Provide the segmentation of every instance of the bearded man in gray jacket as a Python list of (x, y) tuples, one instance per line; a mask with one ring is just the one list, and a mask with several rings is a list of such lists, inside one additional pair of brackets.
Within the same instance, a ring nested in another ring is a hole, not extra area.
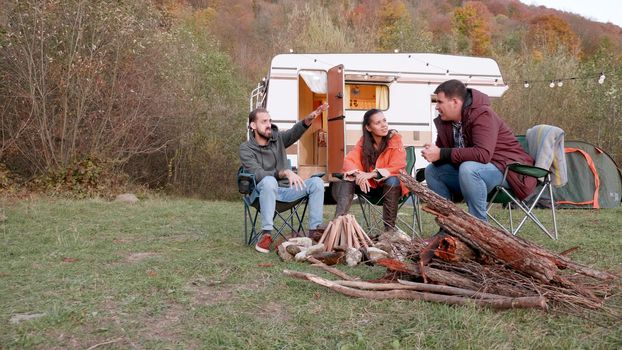
[(316, 239), (319, 235), (318, 226), (322, 223), (323, 215), (324, 185), (323, 180), (317, 176), (304, 180), (292, 171), (287, 159), (286, 149), (297, 141), (311, 125), (317, 116), (328, 108), (328, 104), (323, 104), (288, 130), (280, 133), (277, 126), (272, 124), (271, 117), (266, 109), (258, 108), (249, 113), (249, 140), (240, 145), (240, 157), (242, 165), (246, 171), (255, 175), (256, 187), (251, 195), (251, 203), (258, 197), (261, 210), (262, 230), (262, 236), (255, 247), (258, 252), (268, 253), (272, 242), (273, 217), (276, 206), (276, 201), (291, 202), (308, 195), (309, 225), (309, 236)]

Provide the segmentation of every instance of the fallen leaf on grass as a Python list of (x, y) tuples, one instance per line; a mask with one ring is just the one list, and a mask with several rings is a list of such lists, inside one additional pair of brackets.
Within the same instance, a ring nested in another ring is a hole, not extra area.
[(64, 262), (70, 263), (77, 262), (80, 260), (76, 258), (66, 257), (65, 257), (61, 260)]
[(258, 265), (256, 266), (261, 267), (271, 267), (275, 266), (271, 263), (258, 263)]
[(157, 272), (156, 272), (152, 270), (149, 270), (146, 272), (148, 276), (152, 276), (152, 277), (157, 275)]

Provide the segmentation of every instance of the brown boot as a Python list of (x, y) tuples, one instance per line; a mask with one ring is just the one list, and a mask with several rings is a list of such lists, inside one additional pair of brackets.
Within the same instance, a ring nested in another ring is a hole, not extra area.
[(313, 229), (309, 230), (308, 237), (315, 243), (319, 242), (319, 241), (323, 235), (324, 231), (324, 229), (316, 228), (317, 229)]
[(394, 230), (398, 209), (399, 200), (401, 196), (401, 186), (392, 186), (384, 185), (383, 188), (383, 218), (385, 230)]
[(351, 206), (355, 189), (355, 183), (350, 181), (338, 181), (331, 184), (331, 193), (337, 204), (334, 217), (347, 214)]

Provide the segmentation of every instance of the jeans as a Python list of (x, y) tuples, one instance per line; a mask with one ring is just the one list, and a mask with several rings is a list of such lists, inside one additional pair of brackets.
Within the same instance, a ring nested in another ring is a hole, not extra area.
[[(486, 213), (487, 201), (487, 194), (500, 184), (503, 179), (503, 174), (496, 166), (491, 163), (482, 163), (471, 161), (462, 162), (457, 169), (451, 164), (445, 164), (437, 166), (433, 164), (429, 164), (425, 170), (425, 176), (428, 187), (433, 191), (443, 197), (451, 200), (451, 193), (462, 195), (468, 206), (470, 214), (484, 221), (488, 221)], [(509, 187), (507, 181), (504, 181), (503, 186)]]
[(271, 176), (266, 176), (257, 185), (251, 197), (251, 203), (259, 196), (260, 209), (262, 224), (262, 230), (270, 232), (273, 228), (273, 219), (276, 206), (276, 201), (288, 202), (292, 202), (309, 194), (308, 204), (309, 218), (309, 229), (315, 229), (322, 223), (323, 217), (324, 183), (322, 179), (318, 177), (313, 177), (304, 181), (306, 186), (301, 190), (288, 187), (279, 187), (276, 178)]

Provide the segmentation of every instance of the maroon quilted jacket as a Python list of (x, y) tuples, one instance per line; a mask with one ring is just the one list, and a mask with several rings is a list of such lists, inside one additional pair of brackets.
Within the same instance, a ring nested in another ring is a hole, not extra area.
[[(474, 161), (482, 163), (492, 163), (503, 173), (508, 164), (518, 162), (522, 164), (533, 165), (534, 161), (532, 157), (524, 151), (518, 141), (505, 122), (491, 109), (489, 97), (485, 94), (475, 89), (468, 89), (473, 101), (468, 105), (468, 98), (462, 113), (462, 128), (464, 136), (465, 148), (454, 148), (454, 143), (452, 131), (452, 122), (442, 121), (439, 116), (434, 120), (438, 133), (436, 144), (439, 148), (451, 148), (451, 162), (456, 165), (466, 161)], [(536, 185), (536, 179), (509, 172), (507, 180), (518, 198), (523, 199), (532, 193)]]

